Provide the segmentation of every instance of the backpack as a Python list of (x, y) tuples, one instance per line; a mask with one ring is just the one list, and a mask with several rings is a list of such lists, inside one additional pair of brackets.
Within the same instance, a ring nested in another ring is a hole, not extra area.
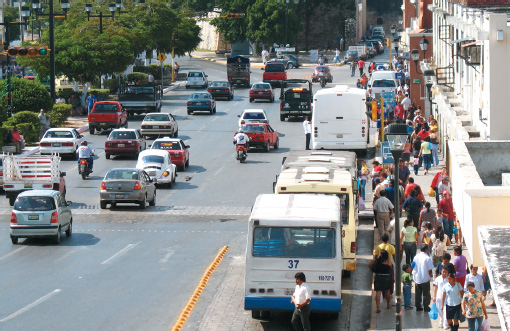
[(439, 238), (436, 238), (433, 244), (432, 252), (434, 256), (438, 257), (442, 257), (445, 251), (443, 243), (441, 242)]

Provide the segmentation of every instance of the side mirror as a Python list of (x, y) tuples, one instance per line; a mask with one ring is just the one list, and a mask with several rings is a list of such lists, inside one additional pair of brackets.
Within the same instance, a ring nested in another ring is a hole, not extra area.
[(185, 148), (190, 148), (190, 146), (189, 145), (185, 145)]
[(157, 183), (157, 179), (155, 178), (150, 180), (152, 181), (150, 182), (153, 182), (155, 185)]
[(242, 115), (237, 115), (238, 118), (242, 117), (240, 116)]
[(72, 204), (72, 201), (66, 201), (66, 205), (69, 206), (73, 205)]

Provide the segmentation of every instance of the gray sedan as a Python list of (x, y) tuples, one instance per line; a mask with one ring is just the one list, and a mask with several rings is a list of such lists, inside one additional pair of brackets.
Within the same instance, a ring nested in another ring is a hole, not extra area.
[(156, 179), (152, 180), (144, 170), (133, 168), (117, 168), (109, 171), (103, 180), (100, 187), (100, 205), (101, 209), (105, 209), (108, 203), (111, 207), (115, 207), (117, 203), (134, 203), (139, 205), (141, 209), (145, 209), (148, 201), (150, 206), (155, 206), (156, 202)]

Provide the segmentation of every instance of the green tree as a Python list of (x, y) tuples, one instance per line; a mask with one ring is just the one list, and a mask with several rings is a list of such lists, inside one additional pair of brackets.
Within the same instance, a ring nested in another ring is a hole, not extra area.
[[(247, 39), (247, 34), (248, 24), (246, 18), (231, 19), (223, 17), (212, 19), (211, 24), (217, 27), (219, 31), (223, 34), (224, 39), (231, 43), (240, 42)], [(247, 13), (247, 7), (248, 9), (258, 0), (218, 0), (216, 3), (218, 7), (222, 9), (222, 16), (226, 16), (229, 13)]]
[(197, 25), (195, 20), (189, 17), (181, 16), (179, 24), (174, 35), (175, 55), (178, 56), (183, 56), (187, 51), (191, 51), (195, 49), (199, 44), (201, 42), (200, 33), (201, 28)]
[[(36, 113), (38, 113), (41, 108), (47, 110), (52, 110), (53, 102), (48, 92), (44, 86), (38, 82), (25, 79), (21, 79), (13, 76), (11, 79), (12, 109), (15, 114), (22, 111), (30, 111)], [(0, 120), (3, 121), (7, 118), (7, 109), (8, 101), (6, 97), (7, 95), (7, 80), (0, 80), (0, 91), (2, 97), (0, 103)]]
[[(14, 22), (19, 20), (19, 9), (16, 7), (9, 6), (5, 6), (4, 13), (4, 22)], [(11, 24), (10, 26), (9, 24), (9, 38), (11, 42), (20, 38), (20, 25), (15, 24)]]

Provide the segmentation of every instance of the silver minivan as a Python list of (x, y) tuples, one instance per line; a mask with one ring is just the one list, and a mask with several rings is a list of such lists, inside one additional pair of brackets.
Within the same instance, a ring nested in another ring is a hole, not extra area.
[(58, 191), (50, 190), (29, 190), (19, 194), (14, 204), (11, 216), (10, 225), (10, 236), (13, 244), (18, 244), (18, 238), (48, 237), (53, 238), (55, 243), (59, 244), (61, 239), (61, 232), (65, 231), (67, 236), (72, 235), (72, 215), (70, 207), (72, 203), (65, 200), (64, 195)]
[(208, 75), (207, 75), (202, 71), (189, 71), (187, 75), (186, 88), (186, 89), (194, 87), (198, 87), (207, 88), (208, 86), (208, 81), (207, 79)]

